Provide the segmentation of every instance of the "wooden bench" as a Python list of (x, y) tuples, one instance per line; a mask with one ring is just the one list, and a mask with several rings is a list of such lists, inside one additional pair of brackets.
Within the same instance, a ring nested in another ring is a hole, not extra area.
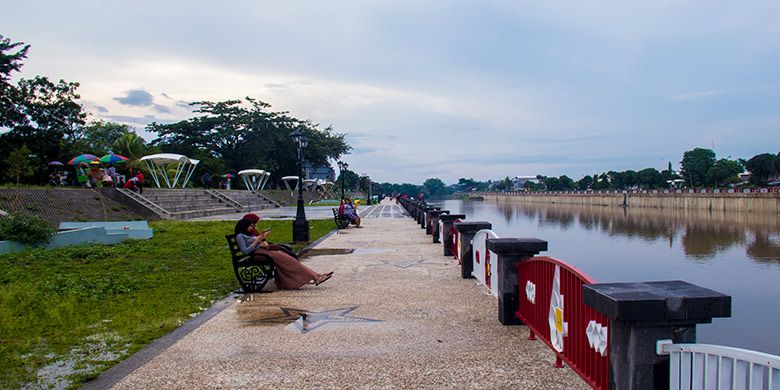
[(350, 222), (350, 220), (346, 218), (339, 214), (339, 209), (337, 208), (332, 208), (332, 209), (334, 216), (334, 220), (337, 228), (339, 229), (343, 229), (349, 226)]
[(231, 253), (233, 269), (236, 277), (242, 289), (246, 293), (254, 293), (261, 292), (271, 278), (276, 276), (274, 263), (268, 255), (257, 254), (253, 256), (245, 255), (239, 248), (237, 243), (235, 234), (225, 236)]

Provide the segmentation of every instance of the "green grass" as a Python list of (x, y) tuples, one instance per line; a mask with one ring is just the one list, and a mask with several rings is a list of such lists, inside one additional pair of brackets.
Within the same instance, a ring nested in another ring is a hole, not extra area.
[[(224, 235), (232, 232), (233, 222), (190, 222), (160, 221), (151, 223), (155, 236), (149, 240), (131, 241), (111, 246), (96, 245), (76, 246), (52, 250), (36, 249), (25, 252), (0, 256), (0, 388), (50, 387), (67, 382), (70, 387), (78, 387), (151, 342), (178, 327), (185, 321), (238, 288), (232, 269)], [(269, 240), (275, 242), (291, 242), (291, 221), (262, 221), (262, 227), (272, 226)], [(312, 242), (335, 228), (331, 220), (311, 220), (310, 225)], [(57, 377), (58, 366), (73, 365), (67, 377)]]

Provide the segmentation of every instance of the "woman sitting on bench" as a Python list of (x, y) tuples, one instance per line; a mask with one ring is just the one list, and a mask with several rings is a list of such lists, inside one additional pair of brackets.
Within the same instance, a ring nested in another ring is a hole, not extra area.
[(271, 228), (266, 229), (260, 234), (255, 228), (256, 223), (259, 219), (259, 217), (247, 215), (236, 223), (234, 231), (236, 235), (236, 240), (240, 250), (245, 254), (250, 255), (257, 253), (269, 256), (273, 261), (276, 267), (276, 284), (279, 289), (297, 289), (313, 280), (317, 286), (332, 277), (333, 272), (323, 274), (319, 274), (292, 257), (267, 242), (266, 240)]

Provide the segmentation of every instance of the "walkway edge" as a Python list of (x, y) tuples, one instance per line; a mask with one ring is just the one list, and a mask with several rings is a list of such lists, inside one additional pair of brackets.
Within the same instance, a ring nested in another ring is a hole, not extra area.
[(166, 334), (106, 371), (97, 378), (81, 387), (81, 389), (103, 389), (110, 388), (131, 373), (148, 362), (185, 336), (231, 305), (240, 295), (232, 292), (229, 296), (217, 302), (209, 308), (187, 321), (181, 326)]
[[(104, 372), (95, 379), (83, 385), (80, 389), (89, 390), (100, 390), (110, 388), (137, 369), (150, 361), (171, 346), (231, 305), (241, 294), (234, 292), (214, 304), (206, 310), (200, 313), (169, 333), (161, 337)], [(338, 229), (334, 229), (308, 245), (297, 252), (300, 257), (329, 237), (338, 233)]]

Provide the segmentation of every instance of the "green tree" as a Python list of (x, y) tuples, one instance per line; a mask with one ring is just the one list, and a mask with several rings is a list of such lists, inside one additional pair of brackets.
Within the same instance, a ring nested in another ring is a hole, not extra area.
[(467, 179), (465, 178), (459, 178), (458, 181), (457, 185), (461, 191), (469, 191), (472, 189), (477, 189), (478, 185), (476, 181), (471, 178)]
[(134, 134), (129, 125), (120, 123), (100, 120), (89, 123), (85, 128), (84, 135), (79, 141), (77, 145), (78, 150), (75, 152), (84, 153), (92, 153), (99, 157), (106, 154), (110, 151), (118, 154), (122, 154), (115, 150), (115, 144), (121, 145), (120, 140), (132, 139)]
[(329, 159), (336, 160), (351, 150), (343, 134), (335, 133), (331, 127), (320, 129), (316, 124), (290, 116), (287, 112), (274, 112), (269, 110), (271, 106), (264, 102), (247, 97), (243, 103), (239, 100), (231, 100), (220, 102), (197, 102), (192, 104), (200, 107), (194, 111), (202, 115), (172, 124), (151, 123), (148, 127), (150, 131), (158, 133), (159, 137), (152, 142), (166, 152), (179, 153), (191, 156), (211, 155), (224, 161), (227, 170), (234, 171), (250, 168), (259, 168), (273, 173), (272, 180), (289, 175), (297, 175), (297, 150), (289, 136), (295, 129), (300, 129), (309, 138), (309, 144), (304, 157), (315, 166), (327, 166)]
[(744, 170), (743, 166), (738, 161), (725, 159), (719, 159), (708, 171), (705, 180), (708, 185), (716, 187), (723, 183), (736, 182), (738, 174), (743, 172)]
[(510, 179), (507, 175), (507, 177), (501, 180), (497, 183), (496, 184), (495, 188), (499, 191), (508, 191), (512, 189), (513, 184), (512, 179)]
[(427, 198), (441, 198), (447, 195), (446, 187), (443, 181), (437, 178), (428, 178), (423, 184), (423, 192)]
[(6, 161), (9, 168), (6, 173), (15, 180), (17, 186), (19, 185), (22, 179), (31, 175), (34, 173), (30, 158), (30, 151), (25, 143), (22, 146), (12, 151)]
[(664, 186), (664, 183), (662, 179), (662, 175), (657, 169), (653, 168), (648, 168), (640, 170), (636, 174), (636, 181), (639, 186), (646, 189), (659, 188)]
[(338, 191), (340, 192), (342, 181), (342, 174), (343, 176), (343, 180), (344, 184), (345, 192), (353, 191), (357, 188), (360, 180), (359, 176), (355, 172), (348, 170), (344, 170), (346, 171), (341, 172), (336, 181), (336, 187), (338, 187)]
[(593, 184), (593, 177), (589, 175), (586, 175), (576, 182), (576, 188), (579, 190), (583, 191), (591, 189), (591, 188)]
[(575, 183), (572, 179), (565, 175), (563, 175), (558, 178), (561, 190), (564, 191), (571, 191), (576, 189), (576, 187)]
[(11, 79), (11, 74), (20, 70), (23, 65), (23, 61), (27, 56), (29, 45), (25, 45), (20, 42), (11, 42), (10, 38), (0, 35), (0, 127), (11, 127), (23, 117), (18, 109), (18, 91), (14, 85), (10, 83)]
[(691, 186), (700, 186), (705, 183), (706, 175), (709, 170), (715, 163), (715, 152), (709, 149), (699, 148), (695, 148), (692, 150), (686, 151), (681, 162), (681, 177)]
[(768, 178), (778, 173), (775, 163), (776, 156), (773, 154), (765, 153), (756, 155), (746, 161), (745, 166), (751, 174), (751, 183), (758, 186), (762, 186), (766, 185)]
[(134, 132), (129, 132), (121, 135), (112, 143), (111, 148), (114, 153), (122, 155), (129, 158), (131, 160), (137, 160), (147, 154), (148, 148), (144, 139)]
[[(75, 155), (75, 146), (83, 136), (86, 114), (77, 102), (79, 95), (75, 92), (79, 85), (61, 80), (56, 84), (41, 76), (37, 76), (32, 79), (23, 79), (19, 81), (17, 91), (17, 105), (20, 115), (12, 125), (10, 131), (0, 136), (0, 155), (7, 153), (23, 144), (27, 144), (34, 163), (34, 182), (44, 181), (47, 174), (46, 163), (53, 160), (66, 160)], [(0, 171), (6, 172), (9, 166), (2, 166)]]

